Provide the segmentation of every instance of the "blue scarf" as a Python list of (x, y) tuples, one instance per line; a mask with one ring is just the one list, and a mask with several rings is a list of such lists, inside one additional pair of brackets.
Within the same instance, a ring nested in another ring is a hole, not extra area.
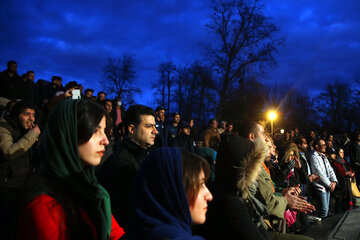
[(163, 148), (152, 151), (144, 161), (134, 182), (132, 196), (132, 211), (129, 230), (128, 231), (130, 239), (203, 239), (200, 237), (192, 236), (191, 226), (192, 222), (187, 199), (183, 183), (182, 164), (181, 151), (177, 148)]

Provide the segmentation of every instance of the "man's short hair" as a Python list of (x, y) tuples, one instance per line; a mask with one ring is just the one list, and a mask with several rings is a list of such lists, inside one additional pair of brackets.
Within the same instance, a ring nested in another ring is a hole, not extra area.
[(177, 115), (181, 116), (180, 115), (180, 113), (176, 112), (174, 112), (171, 116), (172, 118), (176, 116)]
[(303, 136), (298, 136), (300, 137), (296, 137), (294, 140), (295, 144), (298, 145), (302, 145), (303, 141), (302, 143), (302, 139), (306, 139), (305, 140), (307, 139)]
[(92, 89), (87, 89), (83, 92), (86, 94), (88, 92), (94, 93), (94, 90)]
[(25, 100), (21, 100), (15, 104), (11, 110), (10, 115), (13, 119), (17, 119), (19, 115), (23, 112), (24, 109), (33, 109), (36, 113), (36, 106), (34, 105), (30, 102)]
[(316, 145), (319, 145), (320, 147), (320, 142), (321, 140), (325, 142), (325, 140), (321, 138), (316, 138), (318, 139), (314, 139), (313, 144), (314, 145), (312, 145), (314, 149), (316, 149)]
[(101, 94), (107, 95), (106, 94), (106, 93), (102, 91), (101, 91), (97, 93), (97, 97), (98, 96)]
[(27, 73), (27, 75), (31, 73), (35, 74), (36, 73), (32, 70), (28, 70), (30, 71), (27, 71), (26, 75)]
[(62, 81), (62, 78), (59, 76), (52, 76), (51, 82), (52, 80), (52, 82), (56, 80)]
[(208, 125), (214, 124), (212, 123), (215, 121), (217, 121), (217, 119), (213, 118), (214, 119), (210, 119), (208, 123)]
[(157, 112), (161, 110), (165, 110), (166, 109), (162, 106), (158, 106), (155, 110)]
[(102, 100), (104, 101), (102, 102), (105, 107), (106, 102), (110, 102), (112, 105), (112, 100), (108, 99), (104, 99), (106, 100)]
[(226, 125), (226, 127), (230, 127), (228, 126), (233, 125), (233, 123), (229, 122), (227, 122)]
[(251, 120), (247, 120), (242, 122), (236, 127), (238, 127), (238, 131), (239, 135), (245, 138), (249, 138), (248, 137), (250, 133), (254, 133), (256, 136), (258, 129), (258, 125), (262, 125), (259, 122)]
[(128, 133), (128, 126), (131, 124), (135, 125), (133, 126), (138, 126), (141, 122), (141, 116), (144, 115), (150, 115), (154, 117), (155, 119), (155, 113), (153, 109), (147, 106), (143, 105), (137, 105), (139, 104), (135, 105), (132, 105), (126, 110), (124, 118), (124, 123), (126, 134)]
[(13, 64), (17, 64), (17, 62), (12, 60), (11, 60), (7, 62), (7, 65), (8, 67)]

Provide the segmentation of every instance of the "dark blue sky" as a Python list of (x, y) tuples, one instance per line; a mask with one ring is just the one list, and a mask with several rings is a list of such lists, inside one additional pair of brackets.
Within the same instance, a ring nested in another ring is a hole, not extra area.
[[(35, 71), (37, 79), (45, 79), (50, 80), (52, 75), (61, 75), (65, 83), (74, 80), (83, 84), (85, 88), (90, 87), (100, 90), (101, 70), (108, 57), (119, 57), (124, 52), (134, 54), (136, 59), (137, 85), (144, 93), (135, 99), (139, 103), (153, 105), (151, 81), (158, 78), (157, 69), (159, 63), (170, 59), (180, 66), (201, 58), (201, 50), (200, 43), (209, 40), (205, 25), (209, 20), (211, 0), (186, 0), (148, 1), (144, 0), (122, 1), (118, 0), (106, 1), (71, 1), (67, 0), (45, 1), (12, 0), (0, 2), (0, 68), (5, 70), (7, 61), (11, 59), (18, 61), (18, 73), (23, 73), (30, 69)], [(268, 70), (262, 82), (273, 83), (286, 83), (307, 89), (312, 93), (318, 93), (327, 83), (338, 79), (354, 85), (356, 79), (360, 79), (360, 0), (341, 1), (337, 0), (298, 1), (294, 0), (273, 0), (264, 2), (266, 14), (273, 17), (273, 21), (279, 28), (278, 35), (285, 37), (285, 47), (280, 49), (276, 56), (278, 65)]]

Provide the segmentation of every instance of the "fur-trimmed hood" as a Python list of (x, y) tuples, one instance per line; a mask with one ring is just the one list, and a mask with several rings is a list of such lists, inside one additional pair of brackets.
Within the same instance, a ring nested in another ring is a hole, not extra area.
[(249, 194), (249, 186), (255, 182), (257, 176), (261, 166), (268, 154), (268, 146), (262, 139), (258, 139), (253, 142), (240, 136), (231, 136), (225, 140), (227, 141), (222, 142), (219, 149), (216, 165), (216, 182), (219, 186), (232, 192), (239, 192), (242, 198), (246, 199)]
[(286, 142), (285, 144), (280, 147), (279, 152), (279, 157), (278, 155), (279, 163), (280, 165), (288, 163), (288, 158), (290, 154), (291, 151), (294, 151), (294, 153), (297, 159), (301, 159), (299, 157), (299, 152), (298, 148), (296, 144), (292, 142)]

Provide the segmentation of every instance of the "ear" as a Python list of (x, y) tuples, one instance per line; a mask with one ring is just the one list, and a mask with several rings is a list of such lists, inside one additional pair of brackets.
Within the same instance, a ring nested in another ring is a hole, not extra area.
[(254, 133), (249, 133), (248, 138), (250, 139), (248, 140), (254, 141), (255, 140), (255, 136)]
[(135, 132), (135, 126), (132, 124), (131, 123), (128, 127), (128, 130), (129, 134), (132, 134), (132, 136)]

